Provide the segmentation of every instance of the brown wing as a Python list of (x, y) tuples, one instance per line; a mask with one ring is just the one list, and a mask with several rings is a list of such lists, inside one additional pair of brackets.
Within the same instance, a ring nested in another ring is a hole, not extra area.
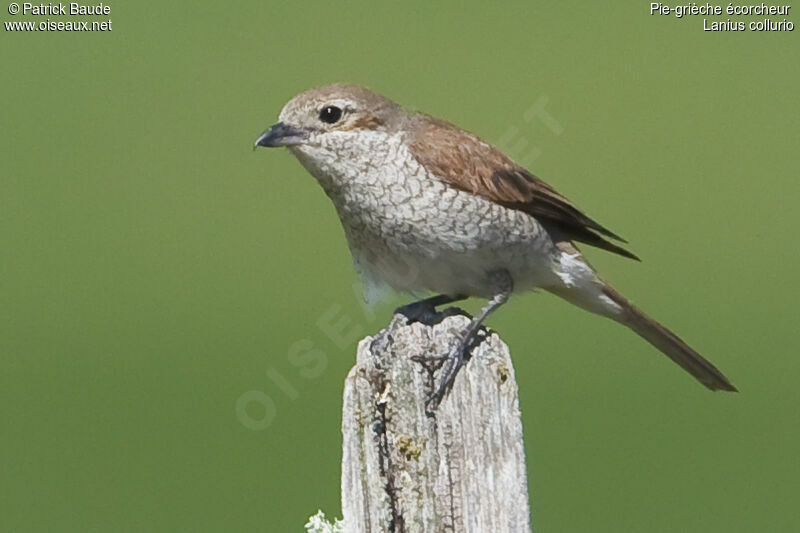
[(609, 237), (622, 242), (626, 241), (587, 216), (548, 184), (514, 163), (499, 150), (469, 132), (464, 131), (449, 123), (420, 113), (410, 118), (415, 135), (410, 144), (410, 150), (416, 159), (443, 181), (456, 188), (485, 197), (502, 205), (525, 212), (535, 217), (542, 223), (556, 228), (570, 240), (582, 242), (627, 257), (638, 260), (637, 256), (603, 237)]

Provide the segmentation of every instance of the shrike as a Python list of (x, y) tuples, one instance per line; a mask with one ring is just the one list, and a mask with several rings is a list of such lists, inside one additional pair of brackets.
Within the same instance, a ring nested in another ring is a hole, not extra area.
[(320, 184), (337, 209), (357, 269), (368, 288), (384, 286), (411, 293), (429, 292), (436, 295), (398, 309), (412, 320), (435, 311), (434, 307), (473, 296), (490, 300), (444, 355), (447, 362), (432, 402), (434, 408), (449, 390), (483, 321), (513, 294), (539, 288), (550, 292), (578, 306), (629, 327), (712, 390), (737, 391), (726, 376), (673, 333), (641, 311), (601, 278), (578, 250), (576, 243), (591, 245), (628, 258), (639, 259), (615, 242), (626, 241), (589, 217), (556, 190), (480, 138), (445, 121), (420, 113), (408, 111), (393, 101), (360, 86), (334, 84), (302, 92), (290, 100), (281, 111), (278, 122), (254, 141), (257, 147), (287, 147)]

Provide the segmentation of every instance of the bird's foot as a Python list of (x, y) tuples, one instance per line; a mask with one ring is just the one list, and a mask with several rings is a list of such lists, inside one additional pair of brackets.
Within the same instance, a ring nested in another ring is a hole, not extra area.
[(422, 364), (432, 373), (435, 369), (442, 368), (437, 388), (426, 401), (426, 415), (432, 416), (446, 396), (452, 389), (458, 374), (462, 367), (464, 367), (471, 357), (471, 352), (487, 338), (489, 332), (484, 328), (480, 328), (476, 331), (464, 331), (459, 333), (449, 343), (447, 353), (443, 355), (425, 356), (416, 356), (411, 359)]
[(430, 326), (437, 324), (446, 318), (455, 315), (462, 315), (469, 316), (467, 312), (458, 307), (448, 307), (441, 310), (437, 310), (435, 305), (422, 301), (400, 307), (395, 310), (395, 318), (400, 317), (404, 318), (408, 324), (418, 322)]
[(442, 368), (437, 388), (427, 400), (425, 406), (427, 415), (432, 416), (446, 395), (452, 388), (459, 371), (467, 362), (469, 353), (469, 341), (461, 335), (459, 335), (449, 343), (448, 351), (445, 355), (429, 358), (432, 360), (438, 360), (442, 362)]
[(398, 328), (406, 324), (408, 319), (404, 316), (396, 313), (387, 327), (374, 337), (370, 345), (370, 349), (371, 353), (381, 353), (386, 352), (393, 341), (394, 335)]
[[(463, 297), (452, 297), (440, 295), (411, 303), (396, 309), (390, 324), (373, 339), (371, 346), (373, 353), (377, 351), (385, 351), (393, 341), (394, 336), (398, 328), (417, 322), (431, 326), (437, 324), (447, 317), (458, 314), (467, 315), (462, 309), (454, 307), (447, 308), (441, 311), (436, 310), (437, 306), (448, 304), (455, 300), (463, 299)], [(439, 358), (440, 361), (445, 358)]]
[(427, 324), (431, 323), (438, 318), (439, 313), (437, 312), (434, 304), (426, 300), (422, 300), (399, 307), (394, 311), (395, 315), (400, 315), (406, 318), (409, 324), (415, 322)]

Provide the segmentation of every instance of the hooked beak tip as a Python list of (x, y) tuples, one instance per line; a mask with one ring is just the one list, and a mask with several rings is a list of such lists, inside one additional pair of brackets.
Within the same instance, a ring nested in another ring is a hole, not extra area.
[(255, 140), (253, 149), (259, 147), (271, 147), (290, 146), (300, 144), (307, 139), (307, 133), (302, 130), (291, 127), (279, 121), (268, 130), (264, 132)]

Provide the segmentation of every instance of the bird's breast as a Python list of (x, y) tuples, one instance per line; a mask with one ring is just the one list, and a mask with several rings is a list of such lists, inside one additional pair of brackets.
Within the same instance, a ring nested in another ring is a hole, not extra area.
[(457, 290), (478, 296), (486, 271), (502, 267), (515, 272), (520, 282), (539, 271), (546, 275), (554, 248), (549, 236), (533, 217), (445, 184), (418, 162), (406, 147), (401, 137), (383, 136), (350, 150), (338, 150), (336, 157), (330, 155), (311, 157), (297, 156), (321, 184), (335, 205), (357, 266), (364, 275), (402, 290), (428, 290), (452, 293)]

